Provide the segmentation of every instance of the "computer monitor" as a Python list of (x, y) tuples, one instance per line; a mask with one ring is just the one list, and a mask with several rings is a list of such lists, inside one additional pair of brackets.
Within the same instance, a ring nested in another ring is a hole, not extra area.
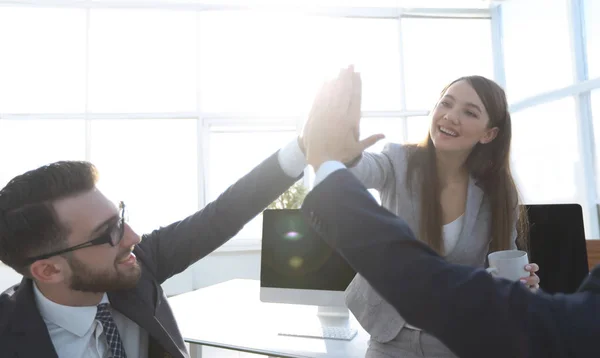
[(588, 274), (587, 250), (582, 209), (579, 204), (538, 204), (536, 205), (525, 205), (529, 222), (529, 236), (528, 245), (530, 261), (536, 263), (540, 266), (540, 270), (537, 274), (540, 278), (540, 288), (549, 293), (574, 293)]
[(300, 210), (294, 209), (276, 209), (263, 211), (263, 227), (260, 284), (260, 300), (266, 302), (296, 304), (319, 306), (318, 314), (324, 316), (348, 316), (348, 310), (345, 305), (344, 292), (355, 275), (355, 271), (347, 264), (345, 260), (327, 245), (310, 226), (305, 220)]

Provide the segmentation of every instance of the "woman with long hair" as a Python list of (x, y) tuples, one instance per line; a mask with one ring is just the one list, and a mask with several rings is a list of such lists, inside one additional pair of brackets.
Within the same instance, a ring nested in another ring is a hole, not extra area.
[[(444, 88), (431, 114), (431, 123), (427, 137), (421, 144), (413, 145), (387, 144), (382, 153), (364, 153), (362, 158), (351, 170), (366, 186), (379, 191), (382, 205), (404, 219), (419, 238), (451, 262), (474, 266), (483, 267), (490, 252), (517, 248), (517, 240), (526, 238), (526, 215), (520, 209), (518, 192), (510, 170), (511, 119), (504, 90), (494, 82), (482, 76), (470, 76), (457, 79)], [(373, 290), (365, 279), (358, 274), (346, 290), (346, 300), (348, 307), (371, 336), (367, 357), (454, 357), (453, 353), (434, 337), (409, 324)], [(536, 290), (540, 280), (534, 273), (539, 269), (535, 263), (524, 268), (531, 273), (521, 281)], [(481, 297), (480, 304), (485, 305), (485, 297)]]

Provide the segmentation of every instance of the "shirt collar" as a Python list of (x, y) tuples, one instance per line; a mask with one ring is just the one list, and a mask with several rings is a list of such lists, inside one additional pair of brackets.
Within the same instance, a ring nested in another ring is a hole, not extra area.
[[(50, 300), (44, 296), (35, 283), (33, 285), (36, 303), (42, 317), (45, 321), (53, 323), (70, 332), (80, 337), (84, 336), (92, 326), (94, 322), (97, 310), (97, 306), (81, 306), (77, 307), (61, 305)], [(109, 303), (108, 298), (105, 292), (100, 303)]]

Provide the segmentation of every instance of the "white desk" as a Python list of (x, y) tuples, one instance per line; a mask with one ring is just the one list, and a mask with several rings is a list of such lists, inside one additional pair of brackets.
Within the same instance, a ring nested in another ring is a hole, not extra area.
[(256, 280), (237, 279), (168, 298), (185, 341), (190, 343), (190, 352), (193, 358), (202, 357), (202, 345), (279, 357), (292, 358), (323, 357), (364, 358), (367, 347), (368, 335), (350, 314), (351, 320), (358, 330), (358, 334), (350, 341), (282, 336), (278, 335), (284, 325), (291, 323), (296, 325), (309, 324), (319, 324), (316, 306), (310, 306), (264, 303), (259, 300), (260, 283)]

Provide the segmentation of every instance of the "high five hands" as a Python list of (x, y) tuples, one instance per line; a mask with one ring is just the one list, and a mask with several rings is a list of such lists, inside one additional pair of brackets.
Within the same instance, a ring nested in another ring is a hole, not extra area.
[(360, 126), (362, 85), (360, 74), (354, 71), (353, 65), (341, 70), (336, 78), (325, 83), (319, 91), (314, 101), (302, 134), (299, 138), (300, 145), (304, 152), (308, 163), (316, 172), (323, 162), (333, 160), (347, 163), (360, 156), (364, 150), (384, 138), (384, 134), (375, 134), (360, 141)]

